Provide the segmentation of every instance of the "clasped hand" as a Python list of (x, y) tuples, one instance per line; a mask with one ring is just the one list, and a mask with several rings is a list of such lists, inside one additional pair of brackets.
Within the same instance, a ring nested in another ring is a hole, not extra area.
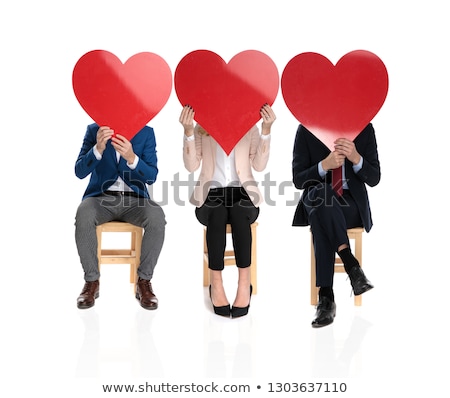
[(111, 129), (107, 126), (103, 126), (98, 129), (97, 136), (97, 150), (102, 155), (106, 147), (107, 142), (111, 139), (111, 143), (115, 150), (131, 165), (135, 161), (135, 156), (131, 142), (123, 136), (118, 134), (114, 134), (114, 130)]
[(325, 170), (335, 169), (342, 166), (346, 158), (354, 164), (358, 164), (360, 160), (360, 155), (356, 149), (354, 142), (349, 140), (345, 138), (338, 138), (334, 143), (334, 150), (323, 160), (322, 165)]

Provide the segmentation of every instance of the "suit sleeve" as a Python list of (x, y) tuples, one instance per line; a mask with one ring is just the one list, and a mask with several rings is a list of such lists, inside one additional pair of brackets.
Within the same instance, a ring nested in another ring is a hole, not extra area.
[(126, 180), (128, 180), (127, 176), (130, 175), (130, 182), (134, 181), (138, 181), (144, 184), (152, 185), (156, 180), (158, 172), (157, 164), (156, 145), (156, 141), (153, 128), (146, 126), (147, 133), (143, 147), (136, 154), (139, 158), (136, 168), (133, 170), (128, 167), (125, 162), (120, 166), (119, 173)]
[(99, 160), (95, 156), (93, 149), (96, 144), (96, 135), (98, 126), (94, 125), (89, 125), (85, 134), (80, 152), (79, 153), (75, 166), (75, 173), (78, 178), (82, 179), (89, 175), (95, 168), (99, 164)]
[(355, 175), (363, 182), (372, 187), (378, 184), (381, 177), (380, 162), (379, 162), (377, 145), (374, 128), (370, 123), (362, 133), (355, 140), (355, 146), (363, 158), (363, 166)]
[(306, 137), (307, 131), (301, 124), (297, 130), (294, 145), (292, 166), (293, 180), (294, 186), (298, 189), (305, 189), (312, 185), (316, 185), (318, 181), (323, 181), (323, 179), (320, 175), (318, 169), (318, 163), (312, 161), (312, 155)]
[(183, 159), (185, 167), (189, 172), (193, 172), (197, 170), (200, 166), (202, 159), (202, 135), (198, 131), (199, 125), (197, 124), (194, 129), (194, 140), (184, 140), (183, 149)]
[(268, 162), (270, 151), (270, 145), (271, 137), (264, 139), (261, 136), (257, 127), (255, 125), (250, 131), (251, 138), (249, 156), (252, 167), (258, 172), (263, 171), (266, 167)]

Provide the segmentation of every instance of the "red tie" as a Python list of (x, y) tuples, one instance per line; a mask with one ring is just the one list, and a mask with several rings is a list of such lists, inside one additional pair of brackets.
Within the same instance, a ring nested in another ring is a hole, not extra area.
[(343, 192), (342, 168), (342, 166), (335, 169), (332, 169), (332, 186), (338, 196), (342, 196)]

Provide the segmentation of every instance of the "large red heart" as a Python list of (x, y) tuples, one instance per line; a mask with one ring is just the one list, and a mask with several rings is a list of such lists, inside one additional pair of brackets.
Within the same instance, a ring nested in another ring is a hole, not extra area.
[(101, 126), (109, 126), (118, 134), (125, 136), (129, 140), (151, 120), (163, 107), (169, 98), (172, 88), (172, 73), (167, 63), (158, 55), (147, 52), (135, 54), (123, 64), (114, 54), (103, 50), (95, 50), (87, 53), (78, 60), (73, 71), (72, 82), (75, 95), (81, 106), (95, 122)]
[(177, 96), (182, 105), (190, 105), (194, 109), (196, 121), (217, 141), (228, 155), (236, 144), (261, 118), (260, 109), (265, 103), (272, 105), (277, 95), (279, 87), (279, 74), (276, 65), (266, 54), (253, 50), (244, 51), (234, 56), (227, 65), (219, 55), (207, 50), (196, 50), (183, 57), (176, 69), (174, 75), (174, 83)]
[(385, 66), (379, 57), (372, 53), (364, 50), (357, 50), (348, 53), (341, 58), (335, 66), (325, 57), (316, 53), (308, 52), (297, 55), (288, 62), (282, 74), (281, 83), (282, 95), (287, 106), (296, 119), (307, 128), (331, 150), (335, 150), (333, 143), (337, 138), (343, 137), (352, 140), (359, 134), (378, 112), (384, 103), (388, 89), (388, 74)]

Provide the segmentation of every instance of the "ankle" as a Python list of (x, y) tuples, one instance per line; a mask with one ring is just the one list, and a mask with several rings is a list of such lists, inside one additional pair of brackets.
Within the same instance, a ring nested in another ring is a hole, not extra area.
[(358, 261), (354, 256), (351, 251), (349, 247), (347, 247), (337, 252), (342, 261), (344, 265), (344, 268), (347, 273), (348, 274), (352, 268), (357, 267), (361, 266), (360, 265)]
[(319, 299), (326, 297), (330, 299), (333, 303), (334, 301), (334, 294), (333, 289), (330, 285), (330, 287), (320, 287), (319, 290)]
[(228, 300), (226, 296), (225, 290), (222, 283), (217, 283), (215, 284), (211, 283), (210, 288), (210, 294), (211, 300), (213, 304), (218, 306), (227, 305), (229, 304)]

